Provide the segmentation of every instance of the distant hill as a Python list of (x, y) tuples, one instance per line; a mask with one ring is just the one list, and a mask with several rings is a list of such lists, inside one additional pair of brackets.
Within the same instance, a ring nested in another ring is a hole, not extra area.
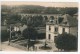
[(62, 7), (64, 8), (58, 7), (47, 7), (36, 5), (24, 5), (12, 6), (2, 5), (1, 8), (2, 12), (15, 13), (37, 13), (35, 14), (39, 13), (43, 13), (46, 14), (44, 13), (49, 14), (68, 14), (72, 15), (76, 13), (78, 13), (78, 8), (76, 7)]
[[(35, 11), (33, 10), (38, 11), (36, 10), (40, 11), (41, 9), (41, 11), (46, 7), (35, 5), (25, 5), (13, 6), (2, 5), (1, 7), (3, 8), (1, 8), (2, 12), (6, 11), (4, 12), (9, 12), (9, 11), (14, 13), (15, 12), (24, 12), (29, 13)], [(29, 10), (30, 10), (30, 11), (29, 12)]]

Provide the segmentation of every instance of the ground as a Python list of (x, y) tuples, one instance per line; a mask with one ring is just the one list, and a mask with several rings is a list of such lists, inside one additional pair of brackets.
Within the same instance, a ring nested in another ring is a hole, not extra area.
[(8, 41), (5, 41), (7, 42), (3, 42), (1, 45), (2, 47), (2, 51), (24, 51), (15, 47), (13, 47), (9, 45), (8, 46)]
[[(28, 51), (28, 50), (26, 46), (25, 48), (23, 45), (20, 44), (26, 43), (25, 40), (20, 40), (22, 41), (18, 41), (15, 43), (11, 43), (11, 45), (8, 45), (8, 41), (4, 42), (2, 42), (2, 51)], [(54, 43), (48, 45), (53, 48), (49, 50), (45, 50), (39, 49), (39, 47), (44, 45), (44, 41), (46, 40), (39, 40), (39, 43), (36, 43), (35, 45), (37, 48), (37, 50), (33, 50), (36, 51), (45, 51), (50, 52), (57, 51), (59, 50), (55, 47)], [(33, 51), (32, 47), (31, 46), (29, 51)]]

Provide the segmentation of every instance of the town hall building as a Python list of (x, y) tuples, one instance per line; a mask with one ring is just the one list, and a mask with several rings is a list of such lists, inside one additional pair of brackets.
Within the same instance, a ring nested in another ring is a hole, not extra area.
[(55, 37), (59, 35), (57, 34), (62, 34), (64, 32), (69, 33), (75, 36), (79, 36), (77, 35), (78, 33), (78, 22), (76, 18), (74, 18), (71, 16), (67, 14), (63, 15), (58, 16), (60, 15), (54, 16), (51, 18), (50, 18), (49, 22), (46, 23), (46, 41), (54, 42)]

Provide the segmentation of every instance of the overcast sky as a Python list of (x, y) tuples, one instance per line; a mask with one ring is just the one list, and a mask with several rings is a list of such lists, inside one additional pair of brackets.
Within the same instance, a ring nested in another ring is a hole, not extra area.
[(7, 2), (1, 2), (2, 5), (38, 5), (48, 7), (78, 7), (78, 3), (72, 2), (56, 2), (58, 3), (50, 2), (19, 2), (13, 1), (15, 2), (9, 1), (5, 1)]

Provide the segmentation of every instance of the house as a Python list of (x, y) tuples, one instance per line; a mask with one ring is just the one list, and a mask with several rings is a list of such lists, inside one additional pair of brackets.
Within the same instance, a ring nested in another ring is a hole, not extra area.
[(78, 13), (76, 13), (72, 16), (75, 18), (77, 18), (78, 21)]
[(23, 30), (25, 30), (27, 27), (27, 25), (23, 24), (25, 25), (21, 25), (20, 23), (18, 23), (14, 26), (14, 30), (17, 31), (21, 31), (22, 34)]
[(78, 30), (78, 22), (76, 18), (74, 18), (67, 14), (60, 16), (58, 15), (53, 17), (53, 19), (49, 20), (50, 21), (46, 23), (46, 41), (54, 42), (55, 37), (59, 34), (62, 34), (64, 32), (69, 33), (73, 35), (77, 36)]
[(3, 23), (3, 25), (7, 25), (7, 20), (5, 19)]
[[(11, 26), (11, 31), (18, 32), (19, 30), (22, 34), (23, 30), (25, 30), (27, 27), (28, 26), (24, 24), (23, 26), (21, 23), (15, 23), (17, 24), (13, 24), (9, 25)], [(10, 28), (9, 27), (9, 29), (10, 29)]]

